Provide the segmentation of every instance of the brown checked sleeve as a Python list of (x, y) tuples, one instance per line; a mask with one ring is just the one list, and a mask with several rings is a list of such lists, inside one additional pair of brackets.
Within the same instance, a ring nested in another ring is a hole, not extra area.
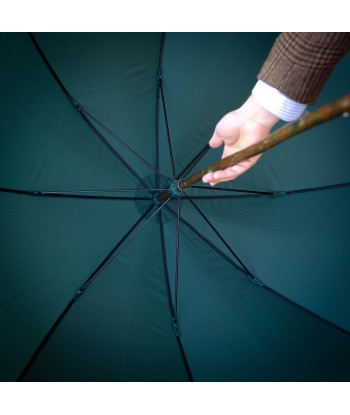
[(298, 102), (306, 104), (314, 104), (317, 100), (321, 92), (324, 85), (337, 64), (350, 48), (350, 32), (283, 32), (278, 37), (258, 76), (259, 79), (274, 87), (290, 98)]

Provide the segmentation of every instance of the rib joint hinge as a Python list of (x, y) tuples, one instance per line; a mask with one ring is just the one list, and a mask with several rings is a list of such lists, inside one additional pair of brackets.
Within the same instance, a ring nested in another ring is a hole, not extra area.
[(74, 298), (76, 299), (80, 297), (82, 295), (83, 291), (81, 289), (77, 291)]
[(265, 286), (261, 281), (254, 277), (252, 280), (252, 281), (262, 287), (266, 287)]
[(71, 96), (69, 96), (69, 98), (74, 107), (75, 107), (79, 112), (81, 108), (77, 101)]
[(176, 336), (177, 337), (179, 337), (180, 333), (179, 335), (179, 331), (177, 321), (174, 317), (172, 320), (174, 329)]

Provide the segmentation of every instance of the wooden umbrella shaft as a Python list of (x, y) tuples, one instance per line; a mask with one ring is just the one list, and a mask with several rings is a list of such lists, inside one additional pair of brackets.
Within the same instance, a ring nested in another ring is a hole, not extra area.
[[(270, 149), (292, 137), (310, 128), (327, 121), (337, 116), (345, 114), (350, 112), (350, 94), (349, 94), (331, 103), (325, 105), (313, 112), (306, 114), (296, 121), (286, 125), (277, 130), (263, 140), (229, 156), (203, 169), (186, 179), (181, 180), (179, 183), (180, 190), (184, 191), (202, 180), (203, 176), (210, 172), (213, 172), (231, 167), (247, 159), (262, 153)], [(165, 191), (157, 197), (158, 202), (162, 202), (171, 196), (168, 191)]]

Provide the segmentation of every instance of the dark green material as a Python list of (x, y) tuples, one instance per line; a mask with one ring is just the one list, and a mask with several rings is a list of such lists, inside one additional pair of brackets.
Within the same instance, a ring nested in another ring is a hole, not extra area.
[[(218, 255), (183, 225), (181, 230), (182, 236), (180, 270), (180, 275), (187, 275), (179, 282), (179, 324), (184, 343), (195, 379), (218, 381), (295, 381), (302, 379), (307, 381), (328, 380), (331, 373), (340, 380), (348, 379), (350, 359), (348, 355), (349, 337), (282, 300), (248, 279), (244, 274), (228, 266), (227, 262)], [(169, 237), (168, 250), (172, 253), (174, 242), (170, 236), (175, 234), (175, 225), (169, 222), (166, 233)], [(334, 367), (338, 368), (335, 376)], [(186, 213), (183, 218), (188, 219)]]
[[(174, 332), (169, 320), (169, 309), (163, 272), (159, 266), (162, 262), (160, 236), (157, 224), (152, 224), (103, 272), (103, 278), (96, 279), (92, 288), (86, 291), (72, 308), (28, 375), (28, 379), (35, 380), (45, 379), (59, 381), (181, 381), (187, 380)], [(149, 268), (155, 271), (146, 273)], [(70, 345), (67, 350), (66, 340)]]
[[(194, 158), (204, 150), (196, 171), (220, 159), (222, 150), (204, 151), (218, 119), (245, 101), (276, 35), (267, 33), (169, 33), (165, 38), (161, 69), (162, 34), (158, 33), (112, 33), (96, 34), (62, 33), (34, 34), (36, 41), (69, 94), (81, 107), (77, 110), (54, 78), (28, 34), (0, 34), (0, 107), (1, 127), (0, 150), (0, 256), (1, 268), (0, 331), (0, 381), (16, 381), (22, 372), (24, 381), (189, 381), (322, 381), (350, 381), (350, 321), (348, 249), (350, 242), (350, 169), (348, 164), (350, 125), (349, 118), (340, 118), (310, 130), (264, 155), (255, 167), (234, 182), (217, 185), (218, 190), (202, 185), (186, 192), (203, 214), (182, 193), (179, 221), (177, 193), (143, 229), (143, 225), (160, 206), (155, 196), (162, 190), (148, 191), (147, 187), (168, 189)], [(350, 56), (345, 56), (332, 75), (316, 108), (349, 92)], [(122, 249), (79, 296), (75, 295), (117, 245)], [(71, 197), (11, 193), (3, 189), (37, 192), (64, 191)], [(43, 345), (44, 339), (73, 298), (77, 299)], [(166, 113), (159, 95), (159, 118), (157, 123), (157, 94), (160, 74)], [(164, 180), (154, 172), (158, 162)], [(109, 196), (117, 199), (89, 198), (83, 196)], [(134, 156), (117, 137), (141, 157)], [(318, 191), (290, 192), (321, 187)], [(149, 208), (145, 218), (135, 226)]]

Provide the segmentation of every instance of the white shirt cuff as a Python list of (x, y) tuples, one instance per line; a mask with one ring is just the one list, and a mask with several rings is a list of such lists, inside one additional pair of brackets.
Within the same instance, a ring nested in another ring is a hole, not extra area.
[(295, 101), (291, 99), (285, 95), (275, 88), (271, 86), (260, 80), (259, 79), (252, 91), (252, 94), (257, 102), (266, 109), (273, 114), (282, 120), (287, 122), (294, 121), (300, 117), (306, 109), (307, 105)]

